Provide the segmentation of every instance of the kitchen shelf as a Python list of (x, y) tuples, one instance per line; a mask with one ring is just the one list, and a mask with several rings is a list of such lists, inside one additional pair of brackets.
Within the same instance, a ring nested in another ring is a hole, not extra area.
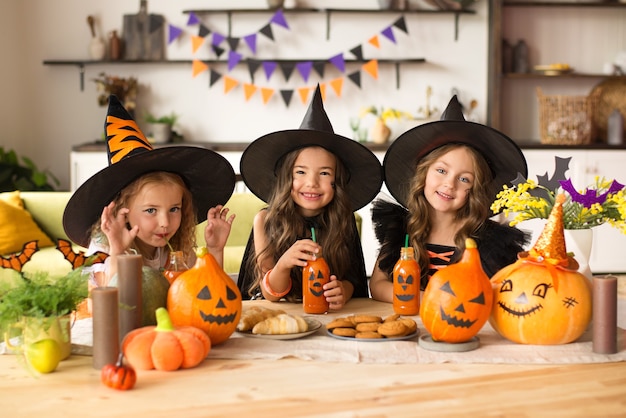
[[(96, 65), (100, 66), (107, 65), (143, 65), (147, 64), (154, 65), (189, 65), (194, 62), (191, 60), (162, 60), (158, 61), (150, 60), (120, 60), (116, 61), (104, 60), (69, 60), (44, 60), (42, 65), (55, 66), (75, 66), (79, 68), (80, 80), (80, 91), (84, 91), (84, 81), (85, 67)], [(396, 73), (396, 87), (399, 88), (400, 84), (400, 64), (405, 63), (421, 64), (427, 61), (423, 58), (397, 59), (377, 59), (378, 62), (384, 64), (394, 64)], [(270, 61), (278, 63), (298, 63), (304, 61), (322, 62), (331, 64), (324, 59), (274, 59), (262, 60), (254, 59), (253, 61)], [(199, 60), (208, 64), (228, 64), (228, 61), (222, 60)], [(353, 59), (345, 59), (344, 63), (362, 63), (370, 61), (366, 59), (361, 60)]]
[[(326, 13), (326, 39), (330, 40), (330, 23), (332, 14), (356, 14), (354, 13), (369, 14), (394, 13), (395, 14), (449, 14), (454, 15), (454, 39), (458, 41), (458, 28), (460, 16), (464, 14), (476, 14), (474, 10), (463, 9), (455, 10), (416, 10), (376, 9), (346, 9), (324, 8), (297, 8), (293, 9), (282, 9), (283, 13), (287, 14), (292, 13)], [(193, 10), (184, 10), (183, 13), (205, 14), (220, 13), (227, 14), (228, 22), (228, 36), (231, 36), (232, 20), (232, 15), (239, 13), (275, 13), (276, 9), (197, 9)]]
[(583, 7), (596, 8), (621, 8), (626, 7), (626, 3), (621, 3), (617, 1), (576, 2), (551, 2), (529, 1), (505, 1), (501, 4), (505, 7), (557, 7), (559, 8), (566, 7), (585, 8)]

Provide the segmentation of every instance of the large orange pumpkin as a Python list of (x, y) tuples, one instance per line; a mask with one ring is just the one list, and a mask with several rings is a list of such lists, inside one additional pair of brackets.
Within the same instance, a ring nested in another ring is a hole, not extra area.
[(197, 252), (196, 264), (176, 278), (169, 288), (167, 300), (167, 307), (173, 324), (177, 326), (191, 325), (201, 329), (207, 333), (213, 346), (219, 344), (227, 340), (236, 329), (242, 310), (242, 296), (234, 281), (228, 276), (205, 247), (200, 247)]
[(566, 254), (565, 242), (563, 233), (562, 210), (563, 195), (559, 195), (544, 230), (531, 250), (520, 254), (517, 261), (496, 273), (491, 279), (494, 295), (494, 303), (489, 323), (504, 337), (516, 343), (540, 345), (565, 344), (578, 339), (586, 329), (591, 319), (592, 306), (591, 285), (588, 279), (577, 271), (578, 263)]
[(461, 260), (438, 271), (431, 277), (423, 294), (420, 310), (420, 316), (425, 327), (434, 341), (453, 343), (467, 342), (473, 338), (488, 320), (492, 305), (493, 296), (489, 279), (482, 269), (479, 252), (474, 240), (467, 238), (466, 243), (466, 248)]

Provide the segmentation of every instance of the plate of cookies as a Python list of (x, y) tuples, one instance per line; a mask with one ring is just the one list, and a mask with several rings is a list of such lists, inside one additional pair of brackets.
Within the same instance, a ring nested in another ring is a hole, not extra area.
[(314, 333), (322, 327), (322, 323), (315, 319), (298, 315), (288, 314), (281, 310), (255, 307), (243, 311), (236, 331), (241, 335), (248, 337), (281, 340), (287, 340), (305, 337)]
[(384, 318), (377, 315), (360, 314), (343, 317), (339, 317), (326, 324), (326, 331), (329, 336), (340, 339), (376, 342), (386, 341), (409, 340), (419, 335), (419, 331), (417, 327), (417, 323), (411, 318), (394, 314)]

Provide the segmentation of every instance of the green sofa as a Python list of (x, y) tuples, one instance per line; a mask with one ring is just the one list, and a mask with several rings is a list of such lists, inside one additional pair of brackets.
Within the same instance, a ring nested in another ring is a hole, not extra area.
[[(252, 194), (240, 192), (234, 193), (226, 205), (236, 216), (225, 250), (224, 269), (229, 275), (238, 273), (243, 254), (252, 226), (254, 215), (266, 204)], [(25, 208), (44, 232), (55, 242), (60, 238), (68, 240), (62, 225), (62, 218), (65, 207), (72, 193), (55, 191), (53, 192), (21, 192), (20, 195), (24, 203)], [(53, 276), (61, 276), (70, 271), (71, 265), (55, 247), (46, 247), (40, 249), (23, 268), (23, 272), (30, 273), (37, 271), (47, 271)], [(13, 280), (16, 276), (16, 271), (0, 268), (0, 281)], [(205, 222), (197, 226), (196, 235), (199, 243), (204, 242), (203, 233)], [(85, 250), (85, 248), (74, 246), (75, 251)]]

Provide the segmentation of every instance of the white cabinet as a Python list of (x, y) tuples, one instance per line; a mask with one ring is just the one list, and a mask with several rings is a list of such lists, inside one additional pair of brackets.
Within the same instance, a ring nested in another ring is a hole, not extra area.
[(72, 151), (70, 155), (70, 186), (73, 193), (80, 185), (99, 171), (108, 166), (107, 154), (105, 151), (83, 152)]
[[(571, 177), (573, 185), (579, 190), (593, 184), (596, 176), (603, 176), (608, 179), (615, 179), (621, 183), (626, 184), (626, 149), (603, 150), (560, 149), (523, 149), (528, 165), (529, 178), (535, 180), (537, 175), (547, 174), (552, 177), (555, 166), (555, 156), (563, 158), (572, 157), (569, 165), (569, 169), (565, 174), (567, 178)], [(593, 274), (612, 273), (626, 273), (626, 236), (607, 224), (594, 229), (594, 237), (589, 265)], [(543, 223), (539, 228), (531, 228), (533, 235), (530, 246), (534, 244), (543, 227)], [(524, 227), (523, 223), (520, 228)]]

